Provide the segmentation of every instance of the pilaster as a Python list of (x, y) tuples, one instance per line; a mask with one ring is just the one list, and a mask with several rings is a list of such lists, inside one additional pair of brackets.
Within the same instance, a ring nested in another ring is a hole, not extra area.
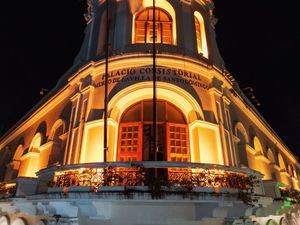
[(223, 103), (222, 96), (223, 95), (222, 91), (214, 87), (209, 90), (211, 97), (213, 105), (213, 109), (215, 116), (216, 122), (218, 123), (220, 131), (221, 136), (224, 161), (224, 164), (230, 166), (228, 165), (232, 165), (232, 160), (230, 150), (230, 143), (228, 139), (227, 137), (226, 139), (226, 133), (228, 133), (228, 131), (225, 127), (224, 122), (224, 118), (225, 116)]

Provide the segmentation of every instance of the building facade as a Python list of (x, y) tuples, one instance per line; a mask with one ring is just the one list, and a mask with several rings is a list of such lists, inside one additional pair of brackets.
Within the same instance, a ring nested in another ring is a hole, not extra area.
[[(88, 0), (88, 9), (85, 15), (87, 22), (84, 43), (71, 68), (65, 73), (51, 92), (0, 139), (0, 195), (0, 225), (73, 224), (148, 225), (245, 224), (286, 224), (295, 225), (300, 224), (300, 216), (297, 204), (300, 170), (297, 159), (245, 96), (232, 76), (226, 69), (216, 43), (214, 8), (213, 0), (158, 0), (153, 11), (153, 0), (110, 0), (108, 14), (105, 0)], [(104, 111), (106, 58), (107, 42), (109, 43), (108, 77), (108, 117), (107, 124), (108, 148), (104, 157)], [(156, 43), (157, 105), (157, 123), (153, 128), (153, 37)], [(156, 130), (157, 148), (153, 151), (153, 130)], [(155, 25), (153, 19), (155, 13)]]

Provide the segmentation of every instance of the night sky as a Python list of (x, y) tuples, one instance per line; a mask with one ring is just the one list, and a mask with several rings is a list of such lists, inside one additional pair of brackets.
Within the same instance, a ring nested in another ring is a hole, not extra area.
[[(257, 108), (293, 152), (300, 156), (300, 129), (299, 78), (300, 26), (300, 14), (295, 0), (286, 0), (282, 3), (269, 0), (260, 1), (230, 0), (215, 0), (216, 9), (215, 13), (219, 21), (216, 27), (218, 44), (228, 69), (234, 76), (242, 88), (253, 87), (255, 96), (262, 105)], [(83, 39), (85, 23), (83, 16), (85, 9), (85, 0), (58, 0), (44, 1), (32, 0), (30, 1), (5, 1), (1, 3), (0, 24), (0, 55), (1, 81), (0, 96), (1, 100), (0, 117), (0, 134), (4, 132), (15, 123), (43, 97), (39, 93), (42, 88), (50, 89), (54, 87), (58, 79), (72, 64), (74, 58), (78, 52)]]

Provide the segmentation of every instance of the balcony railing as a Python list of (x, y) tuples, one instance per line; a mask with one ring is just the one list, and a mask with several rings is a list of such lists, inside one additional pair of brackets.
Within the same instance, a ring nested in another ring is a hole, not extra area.
[(0, 183), (0, 199), (5, 199), (10, 198), (15, 196), (16, 192), (16, 183)]
[(231, 189), (251, 192), (256, 184), (261, 178), (261, 174), (245, 168), (236, 168), (217, 165), (187, 163), (165, 162), (137, 162), (119, 163), (116, 162), (112, 163), (100, 163), (82, 164), (54, 167), (42, 170), (38, 174), (39, 180), (51, 188), (61, 189), (67, 191), (73, 187), (89, 187), (91, 191), (98, 192), (105, 189), (106, 191), (110, 188), (123, 187), (124, 188), (144, 187), (143, 191), (159, 187), (163, 187), (168, 190), (181, 189), (183, 188), (188, 191), (193, 191), (200, 188), (212, 188), (216, 193), (222, 189)]

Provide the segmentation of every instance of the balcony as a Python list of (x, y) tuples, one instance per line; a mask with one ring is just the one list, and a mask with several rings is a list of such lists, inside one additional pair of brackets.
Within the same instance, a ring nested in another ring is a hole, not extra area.
[(251, 170), (247, 168), (236, 168), (217, 165), (177, 162), (114, 162), (110, 163), (97, 163), (81, 164), (53, 167), (42, 170), (38, 173), (38, 194), (71, 193), (87, 192), (94, 193), (105, 193), (126, 192), (127, 194), (131, 192), (149, 193), (156, 198), (162, 194), (193, 193), (214, 193), (218, 194), (227, 193), (235, 194), (240, 193), (245, 193), (252, 194), (256, 188), (260, 185), (262, 177), (260, 173)]

